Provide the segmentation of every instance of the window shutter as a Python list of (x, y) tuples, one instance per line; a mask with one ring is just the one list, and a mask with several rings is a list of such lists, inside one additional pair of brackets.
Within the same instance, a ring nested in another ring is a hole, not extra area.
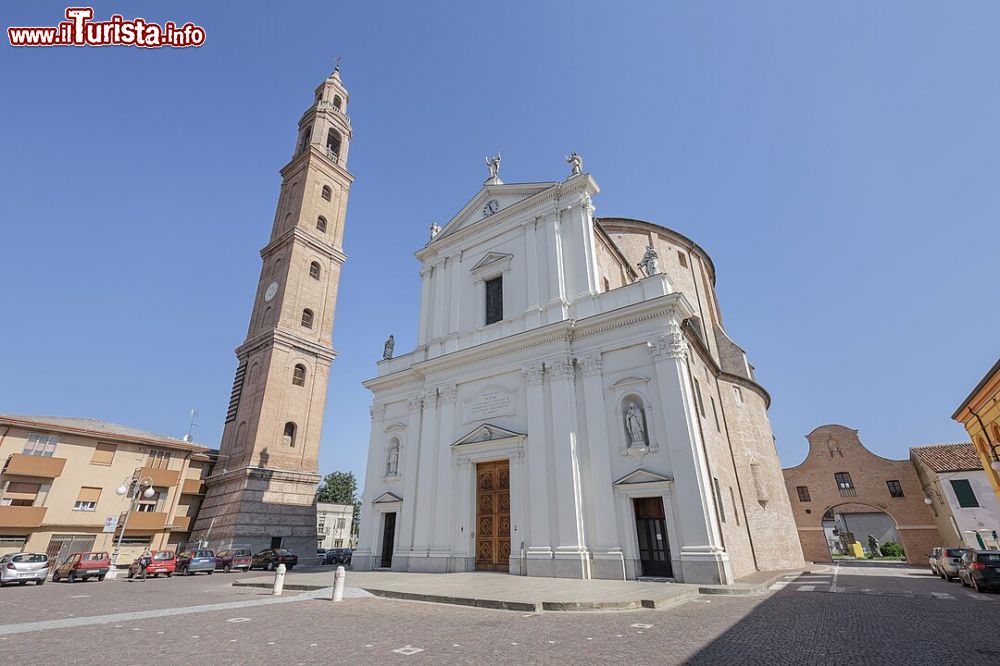
[(91, 464), (109, 465), (112, 464), (116, 448), (115, 445), (106, 443), (98, 442), (96, 446), (91, 460)]
[(77, 500), (79, 502), (97, 502), (100, 497), (102, 489), (98, 487), (81, 487)]
[(957, 479), (950, 481), (960, 507), (965, 508), (971, 508), (980, 506), (970, 483), (967, 479)]
[(40, 489), (40, 484), (36, 484), (21, 482), (10, 482), (4, 495), (4, 499), (11, 499), (34, 500)]

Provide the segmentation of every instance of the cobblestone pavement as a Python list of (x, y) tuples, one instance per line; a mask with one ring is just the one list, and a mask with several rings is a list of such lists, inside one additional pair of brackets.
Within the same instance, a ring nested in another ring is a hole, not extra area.
[[(946, 583), (921, 570), (878, 568), (870, 571), (841, 566), (800, 576), (763, 595), (748, 597), (706, 596), (662, 610), (533, 614), (374, 598), (349, 599), (339, 603), (291, 594), (281, 604), (255, 605), (270, 600), (265, 590), (233, 589), (222, 575), (155, 582), (32, 586), (0, 589), (0, 653), (6, 663), (157, 664), (300, 664), (363, 663), (506, 664), (510, 663), (695, 664), (995, 664), (1000, 662), (1000, 594), (976, 594), (956, 583)], [(60, 619), (68, 612), (96, 616), (124, 609), (160, 609), (229, 602), (250, 603), (239, 607), (70, 628), (4, 634), (11, 623)]]

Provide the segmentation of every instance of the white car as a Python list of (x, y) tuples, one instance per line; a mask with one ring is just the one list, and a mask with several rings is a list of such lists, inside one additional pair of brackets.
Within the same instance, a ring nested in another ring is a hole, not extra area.
[(36, 585), (43, 585), (49, 575), (49, 559), (45, 553), (14, 553), (0, 557), (0, 586), (16, 583), (23, 585), (30, 581), (34, 581)]

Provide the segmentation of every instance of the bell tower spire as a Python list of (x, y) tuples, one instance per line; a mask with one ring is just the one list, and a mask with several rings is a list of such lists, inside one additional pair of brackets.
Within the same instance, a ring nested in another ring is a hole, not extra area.
[(256, 548), (283, 547), (303, 554), (315, 546), (315, 490), (319, 480), (318, 457), (329, 371), (336, 354), (331, 345), (340, 273), (346, 257), (341, 250), (349, 189), (353, 179), (346, 166), (352, 130), (347, 110), (349, 95), (341, 79), (339, 60), (335, 69), (316, 89), (313, 101), (299, 120), (292, 158), (281, 170), (282, 181), (270, 239), (261, 252), (262, 266), (245, 341), (236, 349), (238, 365), (226, 416), (218, 462), (207, 482), (206, 494), (190, 539), (211, 541), (211, 546), (222, 548), (234, 545)]

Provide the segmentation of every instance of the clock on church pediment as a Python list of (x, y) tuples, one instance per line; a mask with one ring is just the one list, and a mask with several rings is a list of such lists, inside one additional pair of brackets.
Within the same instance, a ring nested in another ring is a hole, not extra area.
[(488, 217), (492, 215), (498, 211), (500, 207), (499, 201), (496, 199), (490, 199), (483, 208), (483, 216)]

